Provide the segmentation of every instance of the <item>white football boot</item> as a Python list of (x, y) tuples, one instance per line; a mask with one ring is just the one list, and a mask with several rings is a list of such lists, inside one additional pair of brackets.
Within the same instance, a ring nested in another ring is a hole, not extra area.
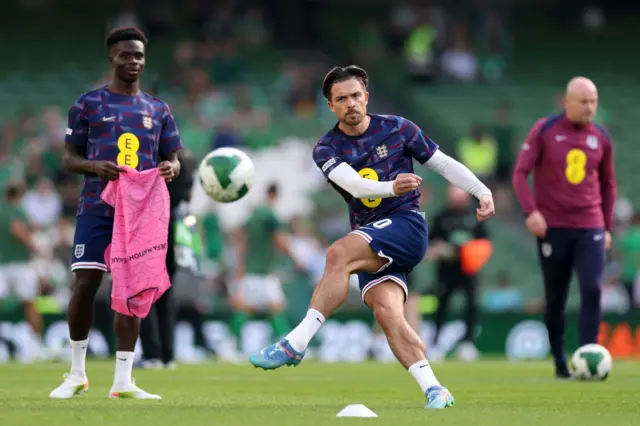
[(87, 376), (82, 377), (76, 374), (66, 373), (64, 376), (64, 380), (62, 384), (51, 392), (49, 396), (54, 399), (68, 399), (85, 394), (89, 389)]
[(133, 380), (127, 385), (113, 385), (109, 393), (109, 399), (139, 399), (158, 400), (162, 399), (160, 395), (151, 394), (146, 392), (135, 385), (135, 380)]

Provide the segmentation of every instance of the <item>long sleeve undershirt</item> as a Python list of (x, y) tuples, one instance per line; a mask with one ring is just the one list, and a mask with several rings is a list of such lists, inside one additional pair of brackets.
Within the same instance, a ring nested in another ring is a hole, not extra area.
[[(396, 196), (393, 189), (394, 181), (383, 182), (375, 181), (361, 177), (356, 170), (346, 163), (341, 163), (327, 175), (330, 180), (356, 198), (386, 198)], [(466, 167), (462, 164), (438, 150), (432, 156), (425, 164), (428, 168), (438, 173), (451, 183), (463, 189), (479, 199), (485, 195), (491, 195), (491, 191)]]

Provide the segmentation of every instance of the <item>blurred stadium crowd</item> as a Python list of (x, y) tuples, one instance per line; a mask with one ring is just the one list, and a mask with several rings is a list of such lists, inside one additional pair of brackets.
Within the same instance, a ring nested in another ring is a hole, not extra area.
[[(624, 46), (607, 50), (629, 26), (613, 11), (543, 2), (551, 13), (541, 20), (527, 8), (511, 8), (509, 2), (469, 1), (369, 1), (202, 1), (116, 2), (119, 6), (98, 3), (83, 12), (83, 23), (70, 19), (68, 2), (49, 0), (19, 0), (7, 5), (10, 11), (1, 18), (8, 33), (1, 45), (4, 54), (17, 50), (16, 61), (0, 68), (0, 180), (4, 188), (19, 186), (24, 189), (22, 203), (38, 248), (32, 263), (39, 277), (38, 312), (65, 312), (70, 282), (69, 264), (80, 180), (60, 168), (67, 109), (79, 94), (109, 81), (107, 53), (100, 39), (113, 27), (135, 25), (145, 30), (150, 39), (144, 87), (171, 104), (184, 144), (198, 158), (216, 147), (235, 146), (250, 152), (258, 170), (252, 194), (234, 205), (216, 206), (195, 186), (192, 201), (183, 211), (192, 229), (199, 269), (174, 283), (180, 299), (196, 315), (233, 310), (234, 235), (255, 208), (265, 202), (267, 187), (275, 183), (279, 189), (274, 208), (280, 221), (287, 226), (295, 256), (293, 260), (282, 256), (273, 272), (282, 280), (291, 322), (303, 314), (314, 283), (322, 273), (324, 248), (349, 229), (346, 209), (324, 181), (311, 160), (312, 143), (334, 123), (319, 88), (324, 73), (335, 64), (358, 63), (372, 74), (370, 111), (404, 115), (421, 125), (444, 148), (492, 185), (497, 197), (499, 217), (489, 228), (496, 252), (481, 280), (478, 301), (481, 310), (539, 312), (542, 292), (533, 241), (525, 232), (510, 189), (511, 168), (523, 136), (535, 119), (558, 111), (564, 84), (576, 73), (592, 76), (601, 89), (601, 107), (597, 120), (609, 126), (616, 141), (616, 166), (622, 183), (633, 177), (631, 160), (624, 157), (632, 141), (627, 107), (640, 89), (629, 77)], [(618, 226), (603, 293), (603, 305), (607, 311), (626, 312), (633, 308), (633, 289), (638, 287), (640, 219), (633, 206), (640, 198), (632, 184), (623, 183), (616, 212)], [(425, 178), (425, 210), (430, 214), (446, 205), (446, 187), (438, 177)], [(438, 296), (431, 265), (426, 263), (414, 272), (417, 291), (425, 297)], [(10, 295), (0, 279), (0, 312), (20, 311), (20, 299)], [(586, 49), (566, 50), (576, 38), (588, 41), (590, 49), (606, 56), (599, 62), (580, 56)], [(345, 310), (364, 310), (356, 291)], [(614, 70), (601, 64), (609, 60), (621, 65)], [(261, 250), (271, 253), (270, 242)]]

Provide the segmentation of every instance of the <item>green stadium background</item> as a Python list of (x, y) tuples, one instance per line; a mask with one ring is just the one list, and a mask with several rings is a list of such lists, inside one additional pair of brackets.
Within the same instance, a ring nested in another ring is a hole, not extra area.
[[(94, 2), (42, 0), (5, 2), (0, 19), (0, 141), (0, 179), (3, 184), (23, 180), (33, 195), (31, 202), (34, 236), (50, 255), (36, 262), (43, 286), (39, 304), (48, 325), (47, 342), (62, 346), (65, 336), (64, 313), (69, 292), (68, 264), (78, 182), (60, 173), (60, 159), (67, 110), (79, 94), (106, 82), (108, 66), (104, 35), (116, 25), (138, 24), (150, 37), (144, 87), (171, 104), (185, 145), (200, 158), (215, 146), (234, 144), (250, 153), (257, 166), (256, 184), (249, 196), (234, 205), (216, 206), (196, 187), (189, 212), (196, 217), (205, 279), (185, 278), (175, 284), (184, 303), (196, 303), (189, 295), (197, 294), (198, 309), (207, 319), (204, 336), (194, 335), (188, 320), (177, 328), (183, 353), (196, 350), (205, 338), (213, 347), (227, 335), (228, 302), (225, 292), (229, 259), (229, 235), (261, 200), (267, 183), (278, 182), (283, 194), (276, 211), (297, 235), (327, 245), (349, 228), (343, 202), (323, 180), (310, 158), (314, 141), (335, 123), (318, 90), (323, 75), (332, 65), (358, 63), (371, 73), (371, 112), (400, 114), (418, 123), (448, 153), (460, 159), (458, 144), (478, 125), (511, 163), (526, 132), (537, 118), (559, 111), (558, 100), (567, 81), (576, 74), (591, 77), (599, 87), (601, 106), (597, 119), (609, 128), (615, 140), (615, 164), (620, 188), (615, 238), (632, 227), (631, 218), (639, 201), (636, 137), (640, 85), (637, 74), (639, 56), (633, 51), (638, 32), (633, 6), (620, 2), (542, 1), (395, 2), (378, 0), (273, 1)], [(500, 190), (499, 215), (487, 224), (496, 251), (481, 276), (479, 298), (481, 308), (476, 343), (483, 354), (531, 358), (546, 357), (546, 332), (541, 322), (542, 289), (532, 237), (528, 235), (507, 183), (493, 179)], [(616, 356), (640, 356), (640, 317), (625, 299), (618, 248), (611, 253), (603, 290), (607, 313), (602, 335)], [(350, 359), (357, 361), (377, 352), (372, 320), (354, 290), (335, 322), (319, 339), (319, 352), (332, 361), (345, 341), (360, 335), (362, 343)], [(28, 347), (28, 331), (22, 321), (19, 301), (11, 295), (0, 300), (0, 361)], [(295, 323), (304, 314), (314, 283), (308, 274), (299, 274), (284, 257), (279, 272), (284, 282), (290, 322)], [(430, 319), (437, 304), (432, 265), (424, 261), (412, 274), (421, 293), (426, 337), (432, 330)], [(427, 216), (444, 206), (446, 186), (442, 178), (419, 168), (428, 189)], [(256, 322), (246, 331), (245, 350), (257, 347), (271, 338), (264, 322)], [(508, 140), (496, 141), (494, 108), (506, 104), (510, 111)], [(465, 301), (456, 299), (447, 334), (452, 349), (462, 333), (458, 314)], [(503, 292), (517, 295), (518, 304), (502, 308), (491, 303)], [(579, 298), (575, 284), (571, 291), (569, 324), (575, 324)], [(108, 354), (109, 342), (92, 348), (95, 355)], [(411, 64), (422, 60), (433, 65), (418, 73)], [(571, 330), (568, 342), (575, 348), (577, 334)], [(190, 353), (184, 359), (201, 359)]]

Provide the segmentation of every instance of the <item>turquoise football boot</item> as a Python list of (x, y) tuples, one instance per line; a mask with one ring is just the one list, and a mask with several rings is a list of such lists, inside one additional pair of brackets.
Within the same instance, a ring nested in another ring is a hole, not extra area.
[(285, 365), (290, 366), (295, 366), (299, 365), (305, 355), (305, 351), (302, 352), (298, 352), (294, 350), (286, 339), (282, 339), (266, 348), (262, 349), (259, 353), (251, 354), (248, 361), (257, 368), (261, 368), (264, 370), (271, 370), (276, 369)]
[(425, 408), (434, 409), (439, 409), (451, 407), (455, 403), (453, 395), (445, 388), (441, 386), (435, 386), (428, 388), (425, 394), (427, 399), (427, 403)]

